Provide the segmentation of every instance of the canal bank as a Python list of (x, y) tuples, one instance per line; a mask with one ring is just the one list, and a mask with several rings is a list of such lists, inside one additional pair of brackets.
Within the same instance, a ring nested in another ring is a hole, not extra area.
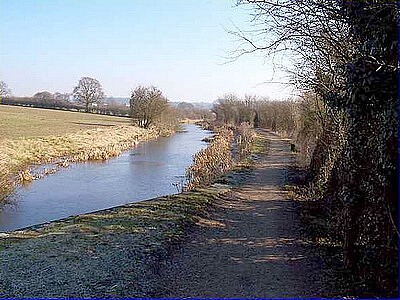
[[(151, 140), (161, 135), (167, 135), (173, 132), (169, 130), (166, 131), (155, 128), (149, 129), (145, 129), (129, 125), (113, 125), (93, 124), (99, 127), (94, 129), (84, 130), (64, 135), (46, 136), (41, 136), (39, 132), (37, 137), (28, 137), (22, 136), (12, 139), (1, 139), (0, 150), (0, 202), (6, 199), (13, 191), (17, 187), (26, 185), (36, 179), (43, 178), (46, 174), (51, 174), (76, 162), (91, 161), (101, 161), (119, 155), (124, 151), (136, 145), (141, 142)], [(43, 169), (39, 168), (42, 165), (48, 165)]]
[(9, 198), (9, 202), (3, 205), (0, 211), (0, 232), (6, 232), (29, 226), (67, 217), (105, 209), (130, 203), (172, 194), (180, 192), (185, 180), (185, 171), (192, 163), (194, 154), (207, 147), (207, 143), (202, 140), (212, 133), (192, 124), (185, 124), (180, 131), (168, 137), (159, 137), (150, 141), (140, 143), (126, 151), (117, 157), (102, 161), (76, 163), (55, 173), (20, 188)]
[(175, 244), (179, 242), (186, 229), (205, 216), (205, 212), (211, 204), (228, 193), (229, 189), (223, 186), (217, 186), (206, 189), (144, 201), (94, 213), (72, 217), (19, 231), (0, 234), (0, 250), (1, 254), (0, 265), (0, 297), (143, 297), (151, 294), (154, 284), (152, 279)]

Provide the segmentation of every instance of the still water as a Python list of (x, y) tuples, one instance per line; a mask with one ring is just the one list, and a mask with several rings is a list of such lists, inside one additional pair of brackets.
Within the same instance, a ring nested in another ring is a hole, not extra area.
[(140, 144), (118, 157), (102, 162), (92, 162), (75, 164), (54, 174), (33, 182), (28, 187), (22, 187), (12, 195), (11, 201), (0, 208), (0, 231), (5, 232), (70, 216), (94, 211), (165, 195), (177, 193), (177, 187), (172, 184), (183, 183), (185, 179), (185, 170), (192, 162), (193, 155), (208, 145), (201, 140), (205, 137), (210, 136), (211, 132), (203, 130), (195, 125), (184, 125), (184, 131), (167, 138), (162, 137), (155, 140)]

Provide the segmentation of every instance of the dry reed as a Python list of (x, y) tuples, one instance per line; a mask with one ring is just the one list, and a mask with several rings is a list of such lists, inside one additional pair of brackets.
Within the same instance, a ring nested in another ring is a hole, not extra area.
[(186, 171), (187, 183), (186, 190), (190, 190), (194, 188), (202, 187), (208, 185), (231, 168), (233, 164), (231, 153), (231, 146), (233, 139), (233, 130), (226, 128), (220, 128), (215, 137), (209, 146), (205, 149), (200, 151), (194, 155), (193, 163)]
[(242, 164), (250, 156), (255, 136), (254, 129), (247, 123), (243, 123), (239, 126), (235, 127), (226, 125), (219, 127), (207, 122), (197, 123), (204, 128), (212, 130), (216, 133), (215, 137), (206, 139), (211, 142), (207, 148), (199, 152), (194, 156), (192, 165), (186, 171), (186, 175), (187, 183), (185, 189), (190, 190), (195, 188), (204, 187), (212, 183), (219, 177), (231, 169), (236, 165)]

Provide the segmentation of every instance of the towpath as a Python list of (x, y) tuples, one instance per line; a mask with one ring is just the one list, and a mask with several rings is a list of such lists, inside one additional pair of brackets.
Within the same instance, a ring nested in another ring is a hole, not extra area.
[(185, 241), (175, 252), (160, 272), (155, 295), (159, 297), (211, 297), (216, 298), (231, 297), (264, 298), (287, 297), (324, 297), (334, 289), (329, 270), (315, 247), (304, 238), (296, 204), (289, 199), (283, 188), (288, 179), (288, 168), (293, 162), (293, 156), (290, 152), (290, 145), (286, 140), (266, 131), (258, 131), (269, 144), (268, 150), (257, 156), (254, 170), (249, 171), (241, 185), (233, 189), (230, 196), (218, 201), (207, 217), (199, 221), (193, 231), (188, 234)]
[[(266, 131), (259, 132), (269, 146), (267, 150), (256, 155), (254, 168), (243, 172), (234, 172), (231, 178), (234, 182), (232, 190), (223, 185), (199, 191), (130, 204), (84, 215), (75, 216), (8, 234), (0, 234), (0, 298), (7, 297), (77, 297), (81, 298), (98, 297), (104, 298), (111, 297), (248, 297), (268, 298), (283, 297), (322, 297), (332, 295), (333, 287), (329, 269), (319, 255), (318, 249), (304, 238), (296, 204), (288, 198), (283, 188), (289, 177), (288, 167), (294, 162), (288, 142)], [(186, 227), (194, 219), (198, 220), (197, 225)], [(181, 243), (182, 233), (185, 239)]]

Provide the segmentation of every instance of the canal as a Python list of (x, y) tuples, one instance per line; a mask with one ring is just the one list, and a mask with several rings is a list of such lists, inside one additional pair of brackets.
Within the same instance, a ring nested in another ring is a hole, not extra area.
[(193, 155), (208, 145), (202, 139), (211, 135), (211, 131), (206, 131), (195, 125), (189, 124), (184, 126), (184, 130), (169, 137), (161, 137), (156, 140), (142, 143), (117, 157), (103, 162), (94, 162), (78, 163), (42, 179), (34, 181), (27, 186), (19, 188), (0, 209), (0, 231), (6, 232), (75, 215), (91, 212), (125, 204), (176, 193), (185, 181), (185, 169), (192, 164)]

